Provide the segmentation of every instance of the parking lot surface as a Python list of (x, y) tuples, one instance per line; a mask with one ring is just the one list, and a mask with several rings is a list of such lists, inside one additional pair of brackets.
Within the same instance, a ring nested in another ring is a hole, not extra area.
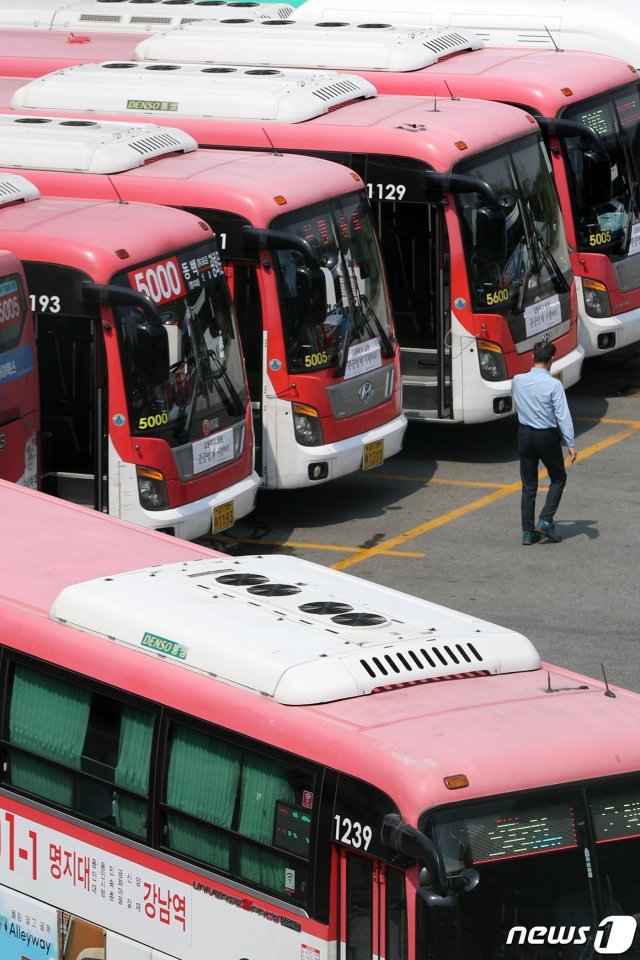
[[(515, 419), (471, 427), (410, 423), (403, 452), (379, 467), (314, 489), (261, 493), (254, 513), (222, 535), (201, 541), (233, 554), (286, 552), (505, 625), (530, 637), (545, 660), (601, 677), (603, 663), (609, 683), (640, 691), (640, 508), (638, 502), (638, 469), (640, 450), (640, 351), (613, 354), (585, 365), (582, 382), (567, 393), (577, 433), (578, 462), (569, 469), (569, 479), (556, 521), (563, 540), (559, 545), (544, 541), (528, 548), (521, 545), (519, 473)], [(540, 493), (546, 489), (546, 475), (541, 476)]]

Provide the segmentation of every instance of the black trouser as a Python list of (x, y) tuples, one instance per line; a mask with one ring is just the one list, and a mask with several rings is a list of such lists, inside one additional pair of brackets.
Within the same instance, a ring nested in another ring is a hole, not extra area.
[(518, 436), (518, 446), (520, 458), (520, 471), (522, 483), (522, 494), (521, 507), (523, 532), (533, 531), (535, 523), (535, 504), (538, 485), (538, 468), (541, 460), (550, 477), (550, 485), (545, 503), (540, 514), (540, 520), (552, 522), (559, 505), (566, 482), (567, 474), (564, 465), (560, 431), (556, 428), (542, 429), (535, 429), (519, 423)]

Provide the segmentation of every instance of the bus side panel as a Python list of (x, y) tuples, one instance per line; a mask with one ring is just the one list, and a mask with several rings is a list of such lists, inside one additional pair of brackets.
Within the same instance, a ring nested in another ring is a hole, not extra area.
[(99, 927), (150, 947), (151, 953), (131, 954), (131, 959), (173, 957), (177, 960), (199, 960), (210, 953), (212, 943), (216, 943), (216, 960), (237, 960), (238, 956), (258, 957), (262, 960), (330, 960), (325, 928), (264, 900), (246, 888), (233, 889), (176, 864), (156, 858), (137, 847), (133, 847), (19, 803), (0, 794), (0, 872), (4, 886), (0, 886), (0, 898), (6, 889), (35, 897), (44, 904), (69, 913)]

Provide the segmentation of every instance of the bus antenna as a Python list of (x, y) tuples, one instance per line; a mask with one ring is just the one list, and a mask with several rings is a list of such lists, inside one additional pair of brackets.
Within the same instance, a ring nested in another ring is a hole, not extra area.
[(606, 689), (604, 696), (612, 698), (616, 698), (616, 694), (610, 690), (607, 679), (605, 670), (603, 662), (601, 663), (601, 667)]
[(446, 79), (442, 79), (449, 93), (451, 101), (458, 101), (460, 98), (454, 96), (452, 92)]
[(564, 52), (557, 44), (551, 32), (545, 23), (545, 29), (557, 53), (558, 52)]
[(265, 128), (262, 128), (263, 132), (271, 147), (273, 152), (274, 156), (282, 156), (283, 154), (277, 151), (274, 145)]
[(112, 186), (120, 204), (128, 204), (128, 201), (124, 200), (120, 194), (118, 189), (114, 181), (112, 180), (111, 175), (106, 175), (109, 181)]

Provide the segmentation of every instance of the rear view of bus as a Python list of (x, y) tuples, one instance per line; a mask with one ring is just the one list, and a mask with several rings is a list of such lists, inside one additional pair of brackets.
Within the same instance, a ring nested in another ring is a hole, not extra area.
[(33, 320), (22, 267), (18, 259), (7, 251), (0, 251), (0, 478), (34, 488), (39, 487), (39, 445), (40, 423), (39, 398)]

